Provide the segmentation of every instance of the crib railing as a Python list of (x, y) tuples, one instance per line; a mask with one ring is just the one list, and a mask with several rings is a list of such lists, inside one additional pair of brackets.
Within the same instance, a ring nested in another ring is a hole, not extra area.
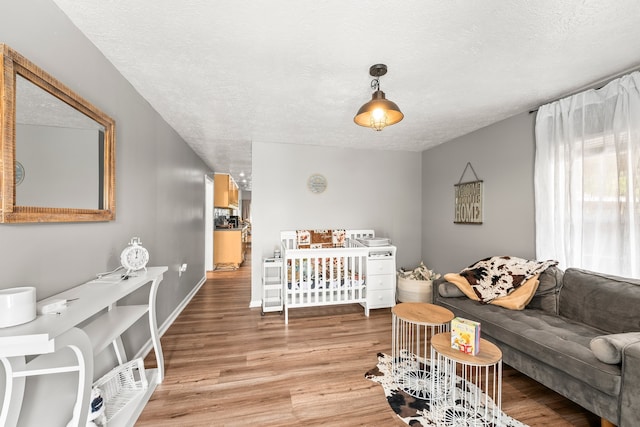
[(345, 248), (292, 249), (286, 240), (282, 240), (282, 252), (284, 264), (283, 284), (285, 323), (288, 323), (288, 308), (319, 306), (365, 302), (366, 294), (366, 262), (369, 250), (353, 240), (347, 239)]

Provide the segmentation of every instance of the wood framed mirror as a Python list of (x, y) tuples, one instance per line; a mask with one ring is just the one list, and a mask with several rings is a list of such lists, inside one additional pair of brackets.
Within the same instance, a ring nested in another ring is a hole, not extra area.
[(0, 76), (0, 223), (67, 222), (107, 221), (115, 219), (115, 121), (55, 78), (6, 45), (1, 44), (0, 68), (3, 72)]

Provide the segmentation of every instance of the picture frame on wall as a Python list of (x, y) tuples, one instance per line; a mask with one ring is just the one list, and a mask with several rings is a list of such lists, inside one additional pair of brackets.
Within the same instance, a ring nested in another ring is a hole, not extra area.
[[(483, 224), (483, 181), (479, 180), (469, 161), (468, 162), (458, 183), (454, 185), (454, 223), (459, 224)], [(470, 167), (476, 177), (476, 181), (461, 182), (467, 169)]]
[(455, 185), (455, 212), (454, 223), (461, 224), (483, 224), (483, 181), (474, 181)]

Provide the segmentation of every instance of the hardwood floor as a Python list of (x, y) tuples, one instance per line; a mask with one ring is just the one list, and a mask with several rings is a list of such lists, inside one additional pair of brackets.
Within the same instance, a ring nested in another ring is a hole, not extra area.
[[(238, 271), (216, 271), (161, 339), (167, 368), (165, 380), (157, 389), (135, 426), (358, 426), (404, 426), (387, 404), (381, 386), (364, 378), (364, 373), (376, 365), (378, 352), (391, 353), (391, 309), (373, 310), (367, 319), (361, 307), (353, 305), (317, 308), (302, 308), (291, 310), (289, 325), (285, 327), (283, 315), (268, 313), (262, 317), (260, 308), (249, 308), (251, 263), (249, 251), (249, 258)], [(531, 426), (600, 426), (599, 418), (505, 365), (503, 387), (503, 410), (511, 416)], [(155, 364), (152, 352), (146, 359), (147, 367)]]

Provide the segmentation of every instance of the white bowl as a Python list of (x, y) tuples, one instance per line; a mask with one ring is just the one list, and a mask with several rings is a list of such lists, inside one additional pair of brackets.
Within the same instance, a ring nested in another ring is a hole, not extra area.
[(8, 327), (30, 322), (36, 318), (36, 291), (35, 287), (18, 287), (8, 289), (0, 290), (0, 327)]

